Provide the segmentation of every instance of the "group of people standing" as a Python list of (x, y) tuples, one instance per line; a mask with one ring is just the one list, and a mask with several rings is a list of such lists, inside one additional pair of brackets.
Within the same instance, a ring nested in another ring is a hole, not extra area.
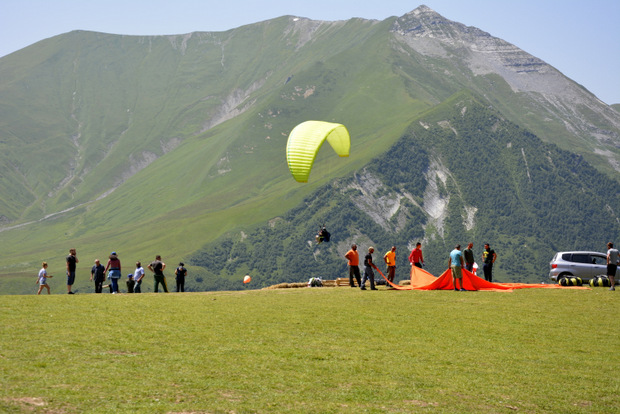
[[(372, 255), (374, 252), (374, 247), (369, 247), (364, 259), (364, 267), (365, 265), (363, 281), (361, 278), (359, 267), (359, 254), (357, 250), (357, 245), (353, 244), (348, 252), (343, 256), (348, 260), (349, 272), (349, 283), (351, 287), (355, 287), (353, 278), (354, 278), (361, 290), (366, 290), (365, 285), (366, 281), (370, 279), (370, 290), (378, 290), (375, 285), (375, 282), (373, 269), (378, 270), (372, 259)], [(393, 247), (393, 248), (395, 252), (395, 247)], [(393, 257), (395, 258), (395, 253)]]
[[(353, 244), (350, 250), (343, 256), (346, 258), (349, 269), (349, 283), (351, 287), (355, 287), (355, 280), (362, 291), (366, 290), (365, 285), (367, 280), (370, 280), (371, 290), (377, 290), (375, 284), (374, 273), (373, 269), (379, 270), (374, 263), (372, 257), (374, 251), (374, 247), (369, 247), (364, 259), (364, 276), (361, 278), (359, 267), (359, 254), (357, 250), (357, 245)], [(473, 272), (475, 260), (473, 250), (473, 244), (471, 241), (462, 253), (460, 244), (456, 245), (455, 249), (450, 253), (449, 264), (454, 280), (454, 286), (455, 290), (464, 290), (462, 282), (462, 267), (466, 268), (468, 271)], [(495, 251), (491, 249), (489, 244), (485, 243), (482, 255), (483, 269), (485, 280), (492, 282), (492, 277), (493, 265), (497, 257)], [(389, 282), (394, 283), (395, 272), (396, 268), (396, 246), (393, 246), (383, 257), (387, 267), (386, 272), (386, 278)], [(424, 264), (424, 259), (420, 241), (418, 242), (412, 250), (409, 256), (409, 261), (412, 266), (423, 268)], [(457, 288), (457, 281), (460, 279), (461, 288)]]
[[(474, 266), (475, 262), (473, 250), (473, 244), (471, 241), (465, 250), (461, 252), (461, 245), (457, 244), (450, 254), (449, 259), (449, 266), (453, 279), (454, 291), (465, 291), (463, 284), (462, 268), (464, 268), (470, 272), (474, 273)], [(485, 242), (482, 256), (484, 277), (487, 282), (492, 282), (493, 276), (492, 278), (493, 265), (497, 257), (497, 255), (493, 249), (491, 249), (489, 244)], [(458, 282), (460, 282), (460, 289), (458, 286)]]
[[(121, 270), (121, 262), (116, 252), (111, 252), (105, 268), (101, 263), (99, 259), (96, 259), (91, 269), (90, 281), (95, 283), (95, 293), (102, 293), (104, 287), (109, 287), (111, 293), (115, 294), (119, 293), (119, 281), (122, 277)], [(156, 255), (156, 259), (146, 267), (153, 273), (154, 279), (154, 292), (158, 293), (160, 284), (164, 292), (168, 292), (167, 282), (164, 273), (166, 266), (160, 255)], [(134, 273), (128, 274), (126, 283), (128, 293), (142, 293), (141, 286), (146, 272), (138, 260)], [(66, 259), (67, 288), (68, 294), (74, 294), (72, 287), (75, 281), (76, 266), (79, 261), (77, 257), (76, 249), (71, 248)], [(37, 282), (39, 284), (38, 295), (45, 287), (50, 295), (50, 288), (46, 280), (54, 276), (47, 274), (48, 263), (44, 261), (38, 275)], [(184, 292), (185, 279), (187, 275), (187, 270), (181, 262), (174, 272), (177, 286), (177, 292)], [(106, 278), (110, 281), (109, 285), (104, 285)]]

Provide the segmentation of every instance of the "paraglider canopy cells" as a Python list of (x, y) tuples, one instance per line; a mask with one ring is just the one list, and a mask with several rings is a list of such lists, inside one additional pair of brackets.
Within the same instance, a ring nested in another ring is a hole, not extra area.
[(288, 167), (292, 175), (296, 181), (304, 183), (308, 181), (311, 169), (317, 154), (324, 141), (327, 140), (335, 152), (341, 157), (348, 157), (350, 149), (350, 138), (349, 133), (345, 126), (341, 124), (319, 121), (306, 121), (296, 126), (291, 132), (288, 139), (286, 151)]

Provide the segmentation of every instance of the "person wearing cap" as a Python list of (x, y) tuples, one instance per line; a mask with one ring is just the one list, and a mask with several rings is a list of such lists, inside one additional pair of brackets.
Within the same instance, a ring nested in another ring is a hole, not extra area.
[(90, 281), (94, 280), (95, 286), (95, 293), (102, 293), (102, 286), (105, 279), (105, 267), (100, 264), (100, 260), (98, 258), (93, 262), (95, 263), (91, 270), (91, 274)]
[(74, 247), (69, 250), (69, 254), (66, 258), (67, 276), (67, 294), (75, 294), (72, 291), (72, 285), (74, 284), (76, 271), (76, 265), (80, 261), (77, 259), (76, 250)]
[(176, 280), (177, 288), (177, 292), (184, 292), (185, 275), (186, 276), (187, 275), (187, 271), (184, 267), (184, 263), (180, 261), (179, 265), (175, 271)]
[(106, 265), (105, 272), (108, 272), (108, 277), (111, 281), (111, 289), (113, 294), (119, 293), (118, 286), (118, 281), (121, 277), (121, 263), (118, 257), (116, 252), (112, 252)]
[(133, 274), (128, 274), (127, 278), (128, 278), (126, 282), (127, 288), (128, 293), (134, 293), (134, 289), (135, 283), (133, 276)]

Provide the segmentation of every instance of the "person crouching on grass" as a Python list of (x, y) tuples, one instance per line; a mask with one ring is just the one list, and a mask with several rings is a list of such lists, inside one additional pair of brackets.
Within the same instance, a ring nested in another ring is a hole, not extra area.
[(48, 275), (46, 270), (48, 266), (47, 262), (43, 262), (42, 264), (42, 268), (40, 270), (38, 275), (37, 282), (39, 284), (39, 288), (37, 294), (39, 296), (41, 292), (44, 287), (47, 289), (48, 293), (49, 296), (50, 292), (50, 288), (48, 284), (47, 283), (47, 279), (53, 277), (52, 275)]

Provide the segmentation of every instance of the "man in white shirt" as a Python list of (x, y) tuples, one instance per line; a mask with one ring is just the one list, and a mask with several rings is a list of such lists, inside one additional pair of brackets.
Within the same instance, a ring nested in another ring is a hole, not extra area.
[(618, 250), (613, 248), (613, 243), (609, 242), (607, 245), (608, 249), (607, 254), (607, 274), (610, 281), (610, 286), (611, 286), (609, 290), (614, 291), (615, 289), (615, 282), (614, 280), (617, 269), (618, 264), (619, 252)]

